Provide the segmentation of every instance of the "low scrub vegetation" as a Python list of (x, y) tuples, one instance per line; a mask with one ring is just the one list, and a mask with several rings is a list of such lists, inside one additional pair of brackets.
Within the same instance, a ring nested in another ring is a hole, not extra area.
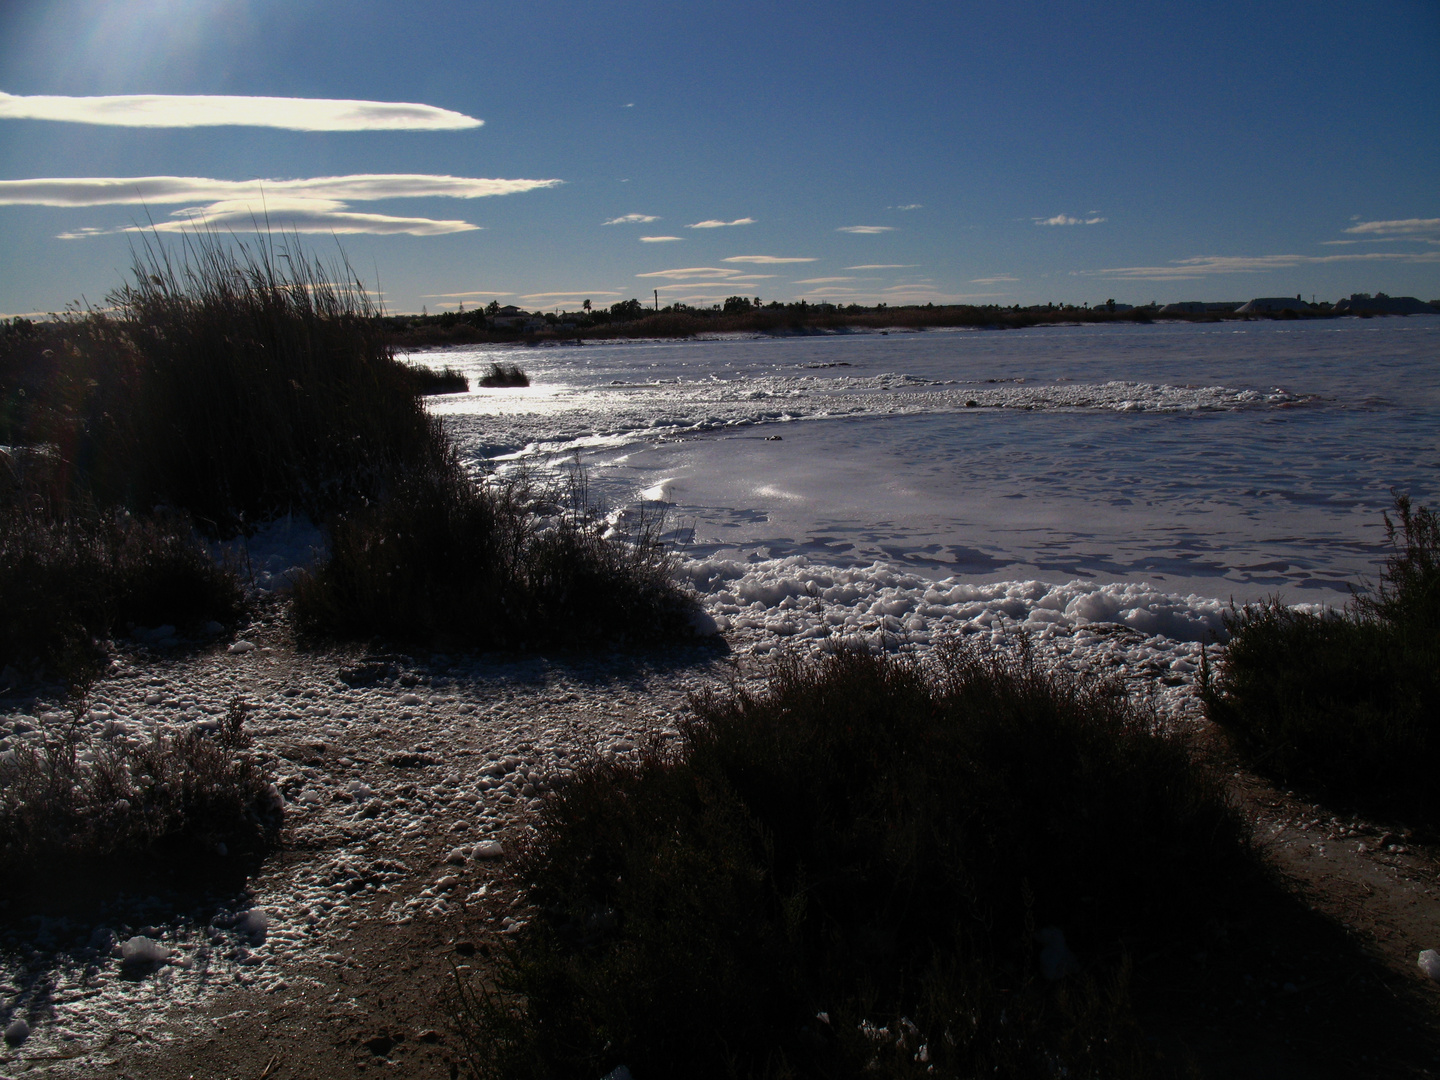
[(275, 845), (280, 830), (283, 801), (262, 771), (245, 756), (241, 706), (235, 702), (215, 734), (185, 733), (138, 743), (84, 738), (83, 699), (69, 720), (42, 730), (40, 739), (0, 753), (0, 898), (18, 902), (78, 901), (103, 890), (189, 883), (246, 868)]
[(479, 379), (479, 385), (489, 388), (514, 387), (526, 387), (531, 384), (528, 375), (515, 364), (491, 363), (488, 372)]
[[(422, 370), (396, 360), (378, 308), (343, 259), (332, 266), (304, 254), (298, 243), (188, 237), (178, 255), (149, 239), (138, 248), (129, 283), (110, 294), (104, 311), (77, 312), (56, 323), (5, 322), (0, 339), (0, 534), (6, 536), (0, 578), (10, 629), (0, 626), (0, 649), (23, 643), (25, 620), (40, 617), (44, 634), (29, 637), (47, 662), (130, 621), (180, 624), (203, 615), (226, 623), (231, 616), (217, 573), (206, 576), (178, 539), (190, 523), (210, 537), (230, 537), (284, 513), (303, 513), (331, 529), (333, 557), (300, 590), (301, 619), (314, 632), (346, 636), (446, 637), (483, 646), (560, 644), (667, 635), (684, 622), (686, 603), (672, 584), (655, 534), (627, 538), (610, 534), (588, 506), (558, 505), (532, 486), (479, 483), (459, 467), (439, 422), (427, 414), (421, 395), (467, 389), (462, 372)], [(483, 385), (524, 386), (529, 378), (514, 364), (494, 364)], [(172, 511), (148, 521), (157, 505)]]
[(420, 365), (413, 365), (411, 369), (415, 392), (427, 396), (469, 392), (469, 380), (461, 371), (449, 366), (436, 370)]
[(702, 696), (674, 751), (651, 745), (636, 763), (595, 760), (549, 796), (518, 871), (534, 910), (485, 985), (457, 983), (459, 1025), (477, 1075), (510, 1077), (602, 1076), (623, 1063), (637, 1076), (1153, 1076), (1170, 1072), (1141, 1032), (1132, 1005), (1128, 951), (1167, 941), (1251, 865), (1245, 827), (1215, 778), (1193, 763), (1186, 746), (1109, 683), (1077, 683), (1039, 672), (1027, 657), (1005, 659), (952, 644), (932, 671), (882, 656), (845, 651), (811, 665), (785, 661), (773, 671), (768, 692)]
[(98, 639), (135, 627), (175, 626), (182, 631), (193, 631), (210, 622), (231, 625), (243, 609), (243, 594), (234, 571), (212, 560), (186, 517), (174, 514), (134, 517), (122, 511), (84, 513), (77, 511), (56, 518), (26, 505), (0, 506), (0, 666), (24, 669), (36, 663), (71, 679), (102, 662)]
[(520, 647), (535, 643), (570, 645), (661, 640), (690, 635), (696, 603), (674, 583), (656, 520), (641, 523), (633, 535), (615, 535), (596, 513), (579, 470), (559, 485), (545, 489), (525, 480), (476, 484), (453, 459), (442, 468), (405, 477), (385, 498), (334, 520), (330, 558), (296, 584), (295, 605), (300, 626), (311, 633), (450, 641), (477, 647)]
[(1308, 786), (1329, 797), (1440, 822), (1440, 788), (1434, 771), (1440, 751), (1440, 542), (1440, 516), (1402, 496), (1384, 522), (1392, 550), (1373, 595), (1357, 597), (1343, 613), (1313, 614), (1285, 607), (1278, 599), (1232, 611), (1226, 621), (1232, 637), (1214, 673), (1204, 680), (1204, 697), (1210, 718), (1224, 727), (1257, 767), (1288, 783)]

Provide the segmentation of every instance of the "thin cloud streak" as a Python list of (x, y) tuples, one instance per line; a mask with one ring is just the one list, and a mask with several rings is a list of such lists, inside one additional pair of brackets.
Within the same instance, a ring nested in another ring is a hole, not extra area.
[(851, 281), (857, 280), (856, 278), (847, 276), (837, 276), (833, 277), (823, 277), (797, 280), (793, 283), (797, 285), (816, 284), (830, 284), (838, 282)]
[(756, 219), (746, 217), (727, 222), (715, 218), (684, 226), (691, 229), (708, 229), (738, 226), (754, 224)]
[(637, 213), (632, 213), (624, 215), (602, 222), (602, 226), (611, 226), (623, 224), (640, 223), (650, 223), (659, 220), (658, 215), (649, 215)]
[(846, 267), (843, 269), (852, 270), (877, 270), (911, 268), (918, 268), (920, 264), (864, 264), (860, 265)]
[(622, 293), (614, 291), (590, 290), (575, 290), (566, 292), (551, 292), (528, 294), (523, 294), (519, 298), (530, 300), (564, 299), (579, 298), (583, 299), (600, 296), (622, 296)]
[(676, 236), (643, 236), (639, 238), (641, 243), (655, 243), (680, 241), (684, 238)]
[(890, 231), (894, 231), (894, 227), (886, 226), (858, 225), (854, 226), (839, 227), (836, 231), (841, 232), (860, 235), (871, 235), (878, 234)]
[(741, 275), (742, 271), (726, 268), (700, 267), (690, 267), (642, 273), (637, 274), (637, 278), (659, 278), (682, 279), (701, 277), (733, 277)]
[(77, 97), (49, 95), (21, 96), (0, 92), (0, 118), (40, 120), (142, 128), (185, 128), (207, 126), (253, 126), (305, 131), (461, 130), (480, 127), (484, 121), (457, 112), (424, 104), (342, 99), (193, 95), (124, 95)]
[(1019, 281), (1016, 277), (1008, 275), (999, 275), (993, 277), (970, 279), (970, 283), (986, 285), (991, 285), (1003, 283), (1009, 283)]
[(759, 281), (773, 277), (773, 275), (759, 275), (754, 277), (739, 279), (731, 279), (720, 281), (688, 281), (656, 286), (654, 291), (663, 292), (669, 292), (679, 290), (708, 289), (717, 289), (733, 294), (736, 288), (747, 288), (753, 286)]
[(232, 181), (193, 177), (59, 178), (0, 181), (0, 205), (35, 205), (71, 208), (106, 205), (151, 205), (172, 203), (202, 203), (171, 212), (169, 220), (144, 227), (133, 225), (111, 228), (82, 227), (59, 234), (59, 239), (77, 239), (135, 231), (175, 232), (197, 227), (248, 228), (262, 221), (270, 226), (302, 232), (431, 236), (478, 230), (480, 226), (461, 220), (444, 220), (354, 212), (349, 202), (423, 197), (476, 198), (522, 192), (555, 186), (559, 180), (503, 180), (417, 174), (359, 174), (305, 179)]
[(1249, 257), (1208, 256), (1174, 261), (1170, 265), (1155, 267), (1126, 267), (1082, 272), (1090, 276), (1135, 280), (1184, 280), (1220, 274), (1257, 273), (1308, 265), (1320, 265), (1328, 263), (1390, 261), (1417, 264), (1440, 263), (1440, 251), (1434, 252), (1373, 252), (1329, 255), (1324, 256), (1284, 255)]
[(1440, 233), (1440, 218), (1424, 219), (1413, 218), (1411, 219), (1362, 222), (1343, 231), (1349, 234), (1362, 234), (1376, 236), (1410, 236), (1421, 237)]
[(437, 294), (421, 294), (420, 299), (466, 299), (476, 297), (494, 297), (515, 295), (511, 292), (495, 290), (474, 290), (474, 291)]
[(815, 257), (778, 257), (762, 255), (730, 256), (721, 260), (728, 263), (744, 263), (766, 265), (805, 263), (817, 261)]
[(266, 209), (262, 217), (258, 208), (248, 204), (237, 206), (227, 204), (173, 212), (173, 220), (109, 229), (86, 227), (57, 234), (58, 239), (70, 240), (122, 233), (150, 232), (177, 233), (202, 228), (247, 230), (262, 225), (279, 230), (303, 233), (319, 233), (432, 236), (479, 230), (481, 226), (461, 220), (443, 220), (352, 212), (332, 208), (320, 202), (316, 207), (292, 206)]
[(1062, 214), (1058, 214), (1049, 218), (1036, 218), (1032, 219), (1037, 226), (1064, 226), (1093, 225), (1105, 222), (1107, 218), (1100, 216), (1091, 216), (1083, 218), (1079, 218)]
[(561, 185), (561, 180), (491, 179), (419, 174), (357, 174), (287, 180), (261, 179), (238, 181), (182, 176), (51, 178), (0, 181), (0, 205), (35, 205), (65, 207), (215, 202), (246, 197), (270, 199), (286, 196), (346, 201), (370, 201), (383, 199), (426, 197), (473, 198), (519, 193)]

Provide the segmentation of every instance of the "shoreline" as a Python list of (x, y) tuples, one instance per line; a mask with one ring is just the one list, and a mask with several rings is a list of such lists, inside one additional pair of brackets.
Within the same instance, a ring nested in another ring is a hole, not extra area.
[(735, 313), (658, 311), (632, 321), (599, 323), (589, 327), (549, 328), (525, 332), (513, 329), (489, 329), (468, 320), (484, 318), (479, 312), (422, 316), (384, 316), (389, 344), (400, 351), (453, 345), (500, 344), (523, 345), (579, 343), (585, 340), (658, 340), (729, 334), (784, 336), (948, 329), (1024, 329), (1039, 326), (1146, 324), (1173, 322), (1212, 324), (1259, 321), (1271, 322), (1410, 317), (1396, 314), (1359, 314), (1321, 310), (1310, 312), (1281, 311), (1238, 314), (1233, 312), (1165, 313), (1146, 307), (1123, 312), (1078, 308), (1035, 308), (1021, 309), (962, 307), (900, 308), (855, 312), (815, 310), (813, 306), (792, 305), (784, 309)]

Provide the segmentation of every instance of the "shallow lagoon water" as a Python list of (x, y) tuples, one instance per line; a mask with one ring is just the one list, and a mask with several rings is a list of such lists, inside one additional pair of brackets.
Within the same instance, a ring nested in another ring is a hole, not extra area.
[(528, 390), (479, 390), (433, 401), (470, 458), (491, 468), (557, 468), (579, 453), (597, 493), (619, 510), (662, 505), (688, 559), (757, 563), (794, 557), (834, 567), (889, 566), (926, 579), (1147, 584), (1160, 592), (1246, 602), (1277, 593), (1294, 602), (1342, 604), (1352, 583), (1374, 576), (1385, 549), (1380, 516), (1398, 490), (1433, 504), (1440, 493), (1440, 317), (1397, 319), (1051, 327), (1012, 331), (926, 331), (537, 347), (478, 347), (417, 354), (411, 360), (479, 372), (495, 360), (521, 363), (534, 381)]

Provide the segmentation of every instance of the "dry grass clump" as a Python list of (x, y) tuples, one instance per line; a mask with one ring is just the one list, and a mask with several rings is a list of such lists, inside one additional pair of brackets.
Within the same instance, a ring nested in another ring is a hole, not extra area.
[(1386, 515), (1385, 524), (1392, 551), (1373, 596), (1358, 596), (1345, 612), (1319, 615), (1289, 609), (1277, 600), (1232, 611), (1226, 621), (1232, 637), (1218, 666), (1202, 685), (1209, 717), (1226, 729), (1257, 767), (1287, 783), (1308, 786), (1331, 798), (1440, 822), (1440, 788), (1434, 770), (1440, 750), (1440, 542), (1440, 516), (1402, 496), (1395, 503), (1396, 520)]
[(438, 371), (421, 365), (416, 365), (411, 368), (416, 392), (422, 395), (438, 395), (469, 392), (469, 381), (462, 371), (448, 365)]
[(170, 623), (182, 631), (195, 631), (207, 623), (234, 624), (245, 604), (235, 573), (212, 560), (186, 517), (172, 513), (139, 518), (122, 511), (77, 511), (56, 518), (30, 505), (0, 505), (0, 667), (24, 668), (36, 662), (48, 669), (72, 675), (100, 661), (99, 639), (132, 626), (154, 627)]
[(83, 698), (68, 721), (41, 729), (41, 739), (0, 753), (0, 897), (23, 902), (76, 901), (103, 890), (187, 883), (248, 867), (277, 844), (284, 802), (261, 770), (246, 757), (241, 706), (235, 701), (215, 735), (190, 732), (133, 744), (121, 738), (92, 741), (84, 737)]
[(1167, 940), (1250, 865), (1245, 827), (1215, 778), (1193, 763), (1185, 745), (1111, 686), (1043, 674), (1025, 657), (1010, 661), (956, 644), (943, 651), (935, 672), (881, 656), (847, 651), (808, 666), (792, 660), (775, 668), (766, 694), (703, 695), (676, 751), (649, 748), (638, 763), (594, 761), (549, 796), (519, 871), (535, 913), (500, 961), (493, 986), (459, 986), (460, 1026), (477, 1075), (514, 1077), (600, 1076), (623, 1063), (637, 1076), (1154, 1076), (1169, 1071), (1139, 1030), (1130, 996), (1128, 950)]
[(187, 239), (178, 263), (169, 250), (147, 240), (137, 252), (130, 282), (109, 295), (106, 310), (82, 313), (0, 339), (0, 444), (49, 449), (60, 462), (57, 494), (135, 510), (161, 504), (184, 509), (206, 530), (223, 536), (291, 511), (319, 516), (378, 494), (393, 473), (443, 455), (443, 436), (420, 402), (414, 370), (396, 359), (377, 325), (378, 308), (344, 262), (332, 267), (308, 257), (294, 241), (278, 247), (262, 236), (252, 243), (209, 237)]
[(333, 520), (330, 558), (295, 584), (295, 606), (300, 626), (311, 633), (427, 640), (442, 639), (476, 647), (523, 647), (528, 644), (587, 645), (691, 636), (696, 603), (675, 584), (656, 521), (643, 522), (632, 535), (616, 535), (597, 513), (578, 471), (557, 488), (544, 489), (524, 479), (479, 485), (452, 459), (445, 467), (403, 477), (385, 498)]
[(515, 364), (491, 363), (488, 372), (478, 380), (480, 386), (489, 388), (516, 387), (526, 387), (531, 384), (528, 375)]

